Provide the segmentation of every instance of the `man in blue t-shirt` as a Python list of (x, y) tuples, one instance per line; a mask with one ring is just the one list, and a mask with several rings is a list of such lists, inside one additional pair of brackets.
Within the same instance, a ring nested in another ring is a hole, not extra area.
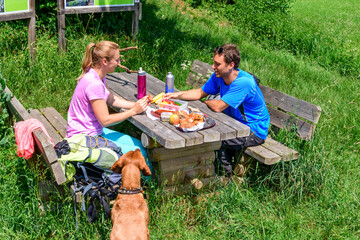
[[(204, 102), (209, 108), (216, 112), (223, 112), (250, 127), (251, 131), (249, 136), (227, 140), (223, 140), (221, 148), (217, 151), (217, 156), (215, 161), (215, 165), (218, 169), (220, 173), (230, 176), (232, 173), (233, 164), (237, 162), (233, 160), (236, 151), (243, 150), (247, 147), (263, 144), (267, 136), (270, 120), (270, 118), (263, 95), (254, 78), (251, 74), (241, 70), (238, 67), (240, 63), (240, 53), (236, 46), (232, 44), (225, 44), (214, 50), (213, 64), (212, 68), (214, 72), (207, 82), (201, 88), (165, 94), (165, 98), (171, 98), (187, 100), (199, 100), (207, 96), (209, 97)], [(214, 94), (219, 96), (211, 98)], [(242, 108), (243, 114), (241, 113), (240, 108)]]

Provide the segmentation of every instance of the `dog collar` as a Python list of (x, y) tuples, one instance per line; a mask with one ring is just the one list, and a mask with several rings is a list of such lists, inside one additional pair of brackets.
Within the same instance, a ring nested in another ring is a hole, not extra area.
[(143, 193), (143, 189), (141, 187), (136, 189), (127, 189), (124, 187), (120, 187), (118, 191), (119, 194), (136, 194)]

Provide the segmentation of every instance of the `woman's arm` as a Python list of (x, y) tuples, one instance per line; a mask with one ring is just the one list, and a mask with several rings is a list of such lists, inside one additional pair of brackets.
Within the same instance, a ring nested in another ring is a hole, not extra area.
[(132, 108), (135, 104), (135, 102), (129, 101), (114, 95), (111, 91), (107, 101), (107, 104), (114, 107), (119, 108), (123, 108), (128, 109)]
[(110, 114), (109, 115), (108, 107), (104, 99), (100, 99), (92, 100), (90, 102), (95, 115), (100, 124), (105, 127), (121, 121), (125, 120), (130, 117), (143, 112), (144, 111), (145, 111), (148, 105), (148, 101), (147, 98), (144, 98), (139, 100), (135, 103), (133, 105), (129, 110), (120, 113)]

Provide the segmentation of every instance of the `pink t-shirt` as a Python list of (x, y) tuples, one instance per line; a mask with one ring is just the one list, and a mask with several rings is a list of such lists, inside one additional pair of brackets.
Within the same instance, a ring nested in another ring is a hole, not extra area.
[(79, 81), (74, 92), (69, 108), (68, 113), (68, 118), (67, 133), (66, 138), (70, 137), (75, 134), (82, 133), (93, 136), (98, 135), (103, 133), (102, 126), (97, 119), (95, 115), (91, 106), (90, 100), (101, 99), (107, 100), (110, 94), (109, 90), (105, 87), (106, 85), (106, 81), (105, 76), (102, 81), (94, 69), (90, 68), (89, 70)]

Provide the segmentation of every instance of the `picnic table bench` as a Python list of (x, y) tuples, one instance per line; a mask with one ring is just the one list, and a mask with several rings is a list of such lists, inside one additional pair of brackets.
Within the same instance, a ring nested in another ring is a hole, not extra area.
[[(32, 118), (38, 119), (44, 126), (47, 132), (55, 144), (58, 142), (62, 141), (66, 134), (67, 121), (52, 107), (37, 109), (25, 109), (18, 99), (13, 95), (8, 87), (6, 87), (4, 92), (12, 94), (12, 96), (8, 104), (11, 115), (15, 116), (18, 121), (23, 121)], [(33, 162), (37, 162), (37, 155), (40, 155), (43, 161), (54, 177), (56, 184), (52, 181), (48, 179), (42, 180), (39, 183), (40, 198), (46, 201), (51, 191), (59, 191), (63, 194), (64, 190), (60, 185), (67, 181), (61, 168), (60, 164), (57, 160), (57, 156), (51, 141), (41, 129), (37, 129), (33, 131), (33, 135), (35, 142), (35, 147), (36, 153), (32, 156)]]
[[(313, 137), (316, 125), (318, 123), (321, 113), (321, 107), (299, 99), (266, 86), (259, 84), (259, 86), (264, 96), (270, 116), (270, 123), (272, 128), (277, 129), (288, 129), (295, 128), (298, 136), (302, 139), (309, 140)], [(299, 153), (296, 151), (275, 140), (268, 136), (264, 144), (258, 146), (246, 148), (244, 156), (246, 158), (253, 158), (267, 165), (272, 165), (282, 160), (287, 161), (294, 160), (299, 158)], [(198, 60), (194, 60), (186, 83), (194, 87), (201, 87), (206, 82), (213, 72), (211, 65)], [(242, 161), (248, 161), (243, 159)]]

